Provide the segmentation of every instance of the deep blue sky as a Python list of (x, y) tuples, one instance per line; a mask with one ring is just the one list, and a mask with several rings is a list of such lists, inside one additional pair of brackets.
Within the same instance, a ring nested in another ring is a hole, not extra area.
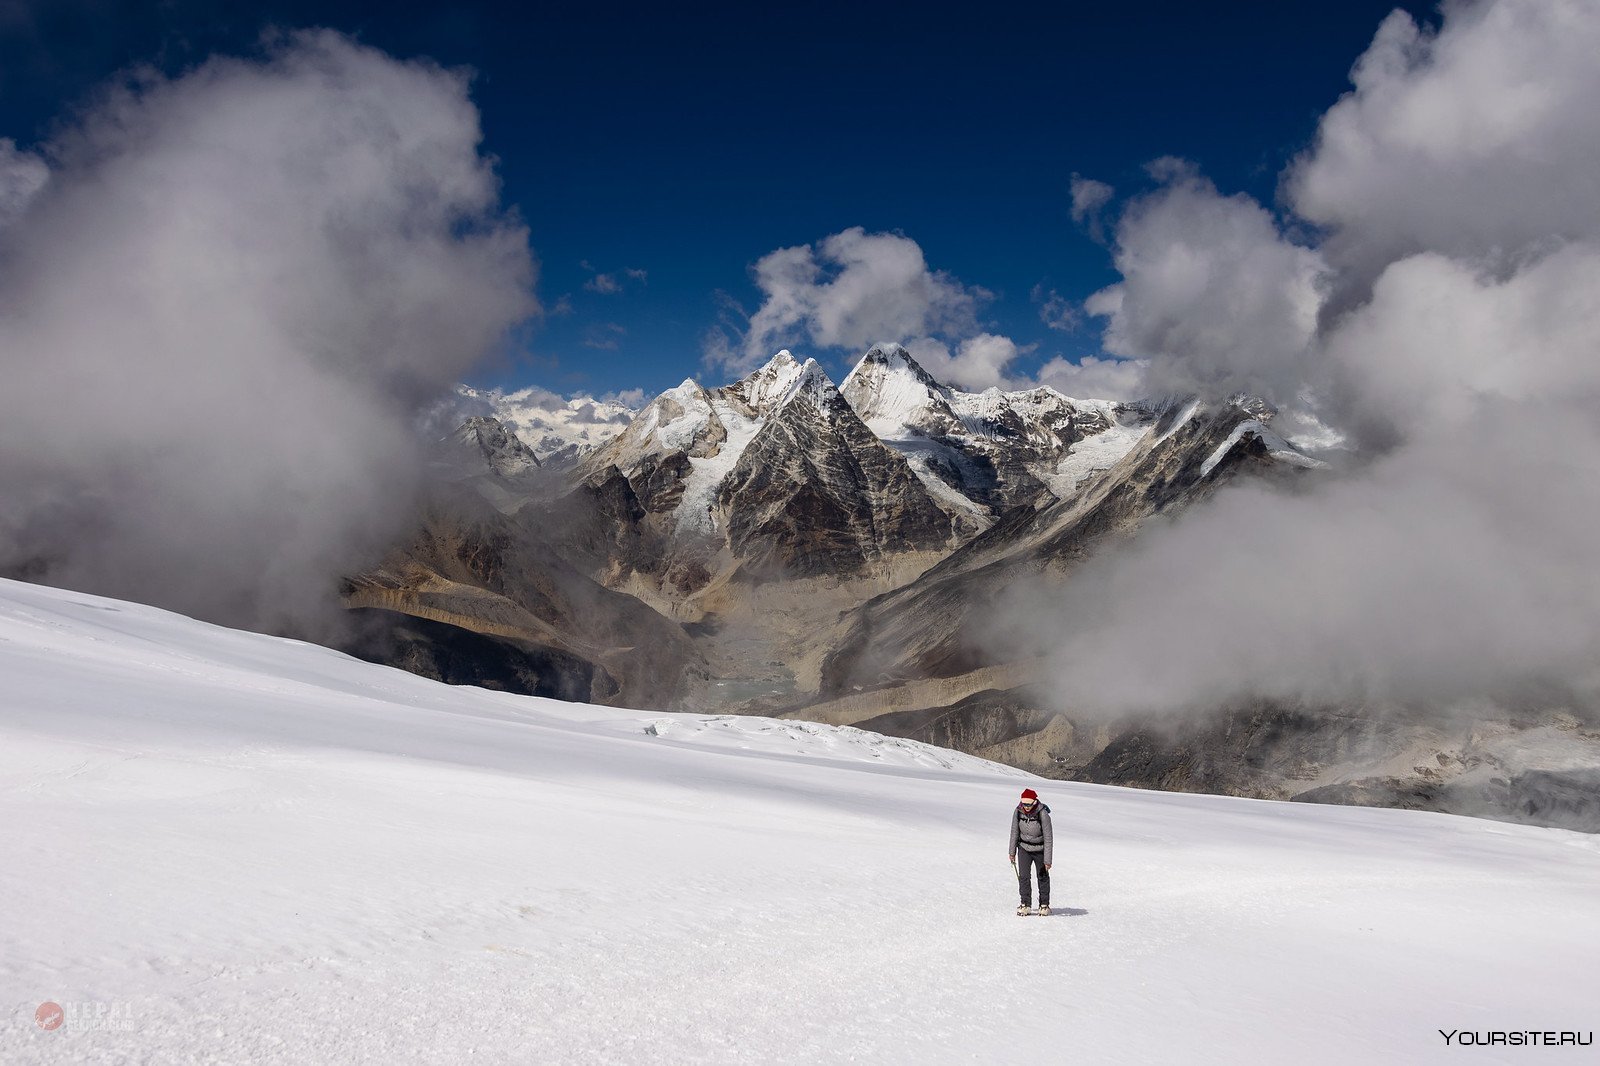
[[(1029, 294), (1039, 282), (1077, 300), (1114, 279), (1107, 254), (1068, 219), (1068, 183), (1073, 172), (1137, 192), (1146, 161), (1168, 154), (1194, 159), (1221, 188), (1273, 200), (1280, 168), (1311, 139), (1317, 118), (1348, 86), (1347, 71), (1393, 6), (1429, 17), (1433, 5), (1352, 0), (1316, 4), (1246, 3), (1055, 4), (1032, 9), (990, 6), (745, 5), (674, 11), (670, 5), (540, 5), (264, 2), (0, 0), (0, 134), (31, 145), (93, 87), (128, 64), (150, 62), (174, 74), (217, 51), (250, 54), (264, 27), (332, 26), (397, 55), (473, 67), (488, 151), (499, 157), (505, 197), (527, 219), (541, 270), (539, 293), (548, 308), (569, 295), (572, 313), (548, 317), (532, 334), (526, 359), (481, 374), (480, 384), (538, 383), (562, 392), (667, 387), (690, 375), (721, 379), (700, 366), (702, 336), (719, 318), (719, 289), (753, 311), (759, 301), (748, 270), (762, 254), (854, 227), (900, 232), (920, 243), (931, 266), (996, 293), (984, 316), (994, 330), (1039, 347), (1035, 359), (1098, 351), (1093, 324), (1070, 335), (1046, 329)], [(585, 291), (586, 261), (598, 272), (647, 271), (612, 296)], [(839, 373), (847, 353), (812, 352)]]

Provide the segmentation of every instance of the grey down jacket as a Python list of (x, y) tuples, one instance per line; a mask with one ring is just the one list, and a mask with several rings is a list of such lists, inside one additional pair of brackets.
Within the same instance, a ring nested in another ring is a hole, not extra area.
[(1053, 864), (1053, 833), (1049, 808), (1041, 802), (1037, 804), (1034, 814), (1025, 815), (1020, 805), (1015, 808), (1012, 816), (1008, 851), (1014, 856), (1019, 847), (1030, 852), (1043, 852), (1043, 860), (1046, 866)]

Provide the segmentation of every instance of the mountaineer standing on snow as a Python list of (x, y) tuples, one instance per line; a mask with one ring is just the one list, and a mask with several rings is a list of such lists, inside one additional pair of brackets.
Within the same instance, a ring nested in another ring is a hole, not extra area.
[(1031, 914), (1032, 886), (1032, 868), (1038, 866), (1039, 915), (1049, 915), (1050, 880), (1049, 873), (1053, 860), (1053, 835), (1049, 807), (1039, 802), (1036, 791), (1030, 788), (1022, 792), (1020, 802), (1014, 810), (1010, 826), (1009, 856), (1018, 877), (1020, 900), (1017, 915)]

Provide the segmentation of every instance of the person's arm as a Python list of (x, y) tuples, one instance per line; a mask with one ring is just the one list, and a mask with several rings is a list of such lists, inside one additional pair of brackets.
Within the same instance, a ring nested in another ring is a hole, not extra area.
[(1042, 811), (1041, 818), (1044, 845), (1043, 858), (1045, 869), (1049, 869), (1053, 863), (1053, 831), (1051, 817), (1048, 811)]
[(1012, 814), (1010, 826), (1010, 833), (1008, 847), (1008, 859), (1014, 860), (1019, 839), (1019, 829), (1018, 812), (1014, 809)]

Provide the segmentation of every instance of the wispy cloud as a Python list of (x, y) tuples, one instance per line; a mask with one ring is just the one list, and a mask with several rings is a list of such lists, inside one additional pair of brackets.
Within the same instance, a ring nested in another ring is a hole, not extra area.
[(1047, 288), (1042, 282), (1035, 285), (1031, 293), (1031, 298), (1038, 306), (1040, 319), (1050, 329), (1064, 332), (1076, 329), (1082, 323), (1082, 316), (1075, 304), (1051, 288)]
[(587, 330), (581, 343), (587, 348), (610, 351), (618, 349), (622, 338), (626, 336), (628, 330), (621, 324), (608, 322), (591, 327)]
[(0, 138), (0, 229), (22, 214), (27, 205), (44, 186), (49, 176), (49, 169), (43, 160), (36, 155), (18, 150), (14, 141), (8, 138)]
[(640, 268), (625, 268), (619, 272), (598, 272), (587, 259), (579, 263), (584, 269), (591, 272), (592, 276), (584, 282), (583, 289), (601, 295), (614, 295), (622, 292), (625, 287), (624, 278), (644, 285), (648, 279), (648, 272)]
[(1111, 185), (1097, 180), (1085, 178), (1074, 172), (1070, 181), (1071, 216), (1073, 221), (1084, 228), (1096, 242), (1104, 243), (1106, 232), (1104, 217), (1106, 209), (1114, 197), (1115, 191)]

